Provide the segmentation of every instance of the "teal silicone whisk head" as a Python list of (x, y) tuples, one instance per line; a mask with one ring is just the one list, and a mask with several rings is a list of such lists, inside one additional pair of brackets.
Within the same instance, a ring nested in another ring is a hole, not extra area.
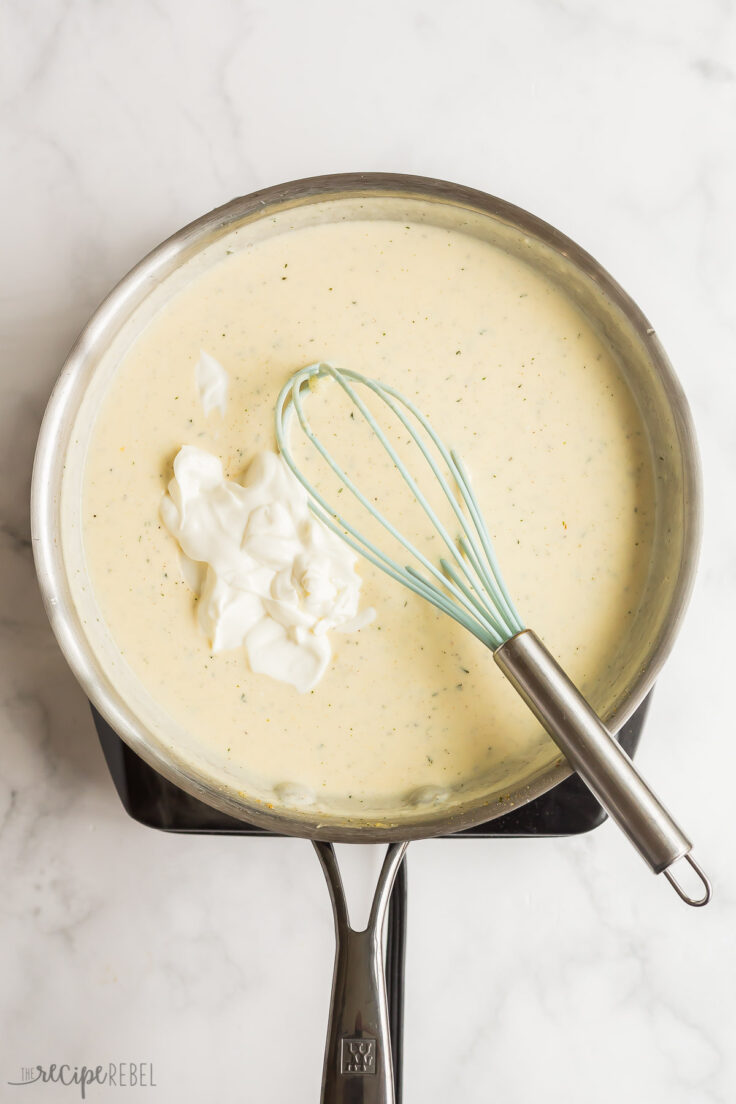
[[(325, 362), (304, 368), (291, 377), (280, 393), (276, 406), (276, 436), (284, 460), (310, 496), (310, 506), (317, 517), (371, 563), (445, 613), (494, 650), (524, 628), (500, 572), (488, 530), (461, 458), (443, 443), (423, 413), (411, 401), (391, 387), (353, 371), (338, 369)], [(446, 552), (434, 562), (415, 546), (365, 494), (339, 464), (309, 423), (303, 400), (315, 379), (332, 377), (361, 414), (439, 536)], [(344, 487), (412, 558), (409, 564), (400, 563), (357, 528), (323, 496), (297, 464), (290, 445), (290, 423), (294, 416), (302, 431)], [(409, 434), (418, 451), (418, 458), (427, 464), (459, 525), (453, 538), (362, 397), (359, 390), (366, 389), (383, 402)]]

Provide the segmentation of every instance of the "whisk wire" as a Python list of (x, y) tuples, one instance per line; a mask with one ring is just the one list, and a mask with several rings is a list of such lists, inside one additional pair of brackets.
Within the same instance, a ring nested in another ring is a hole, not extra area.
[(483, 515), (478, 506), (471, 484), (470, 479), (460, 456), (453, 450), (451, 454), (454, 462), (454, 472), (463, 497), (467, 504), (485, 552), (505, 612), (514, 631), (521, 631), (523, 625), (505, 584)]
[[(292, 404), (304, 433), (341, 481), (380, 524), (445, 587), (451, 592), (471, 618), (476, 618), (485, 632), (480, 638), (487, 642), (486, 635), (491, 634), (492, 643), (496, 646), (501, 643), (502, 638), (490, 620), (488, 611), (483, 607), (468, 603), (461, 592), (450, 582), (434, 564), (397, 530), (395, 526), (371, 503), (344, 471), (313, 431), (304, 411), (300, 392), (301, 380), (292, 392)], [(390, 565), (392, 578), (405, 583), (404, 568), (353, 527), (344, 517), (331, 508), (320, 493), (296, 468), (289, 450), (279, 441), (280, 446), (287, 462), (309, 492), (320, 504), (325, 512), (345, 529), (360, 543), (361, 547), (351, 544), (360, 553), (365, 555), (365, 549), (369, 549), (380, 562), (376, 566)], [(423, 589), (417, 592), (451, 616), (455, 616), (456, 606), (415, 571), (414, 578), (423, 584)], [(339, 535), (345, 536), (339, 526), (328, 522), (324, 514), (319, 518)], [(379, 437), (383, 436), (379, 427), (375, 427)], [(471, 625), (463, 618), (462, 624), (466, 627)]]
[[(402, 568), (398, 563), (375, 547), (368, 539), (359, 534), (355, 538), (352, 534), (356, 532), (339, 514), (329, 515), (319, 507), (311, 503), (310, 507), (317, 518), (358, 553), (386, 574), (432, 604), (441, 611), (452, 617), (485, 644), (496, 647), (489, 631), (484, 629), (475, 617), (458, 608), (454, 602), (439, 591), (418, 572), (410, 566)], [(316, 493), (309, 482), (305, 480), (304, 485), (311, 493)]]
[(440, 558), (440, 565), (445, 575), (453, 581), (463, 592), (470, 601), (492, 622), (494, 629), (502, 640), (508, 635), (508, 630), (506, 626), (495, 617), (491, 617), (487, 607), (487, 603), (483, 604), (480, 600), (467, 585), (449, 562), (445, 558)]
[[(317, 364), (301, 370), (283, 387), (276, 405), (276, 430), (278, 443), (287, 464), (311, 496), (310, 507), (320, 520), (370, 562), (453, 618), (494, 650), (523, 627), (502, 579), (493, 548), (466, 471), (458, 455), (445, 446), (425, 416), (409, 400), (394, 389), (351, 371), (339, 371), (329, 364)], [(353, 402), (393, 462), (417, 502), (434, 527), (453, 558), (454, 564), (440, 557), (440, 569), (409, 541), (354, 483), (312, 429), (303, 407), (302, 388), (310, 379), (327, 375), (333, 378)], [(304, 433), (340, 481), (385, 530), (442, 586), (441, 590), (412, 565), (402, 566), (352, 525), (331, 506), (297, 466), (290, 449), (285, 426), (289, 400)], [(432, 471), (463, 532), (457, 541), (453, 540), (368, 407), (349, 381), (364, 385), (381, 399), (405, 428)], [(402, 406), (418, 421), (443, 460), (470, 514), (471, 527), (455, 494), (419, 432), (403, 411)]]
[[(421, 424), (444, 460), (461, 491), (463, 486), (456, 472), (452, 454), (437, 435), (424, 415), (406, 398), (388, 386), (359, 376), (362, 383), (381, 398), (407, 430), (429, 466), (474, 551), (474, 555), (466, 555), (477, 577), (473, 579), (458, 549), (458, 545), (451, 537), (419, 489), (415, 481), (386, 438), (378, 424), (347, 382), (338, 375), (337, 380), (359, 407), (436, 529), (473, 590), (481, 596), (481, 607), (488, 617), (491, 613), (482, 597), (495, 586), (482, 566), (482, 554), (458, 502), (442, 472), (420, 436), (393, 399), (404, 405)], [(503, 616), (499, 624), (495, 616), (490, 617), (499, 634), (504, 638), (517, 630), (513, 628), (514, 617), (510, 617), (511, 624), (506, 624)], [(466, 486), (466, 494), (472, 494), (470, 487)]]
[[(370, 411), (344, 376), (333, 369), (330, 373), (356, 405), (388, 454), (417, 501), (437, 531), (467, 581), (469, 588), (463, 587), (463, 591), (486, 623), (490, 623), (499, 636), (509, 635), (511, 630), (497, 619), (483, 600), (484, 590), (490, 583), (477, 568), (476, 557), (471, 558), (471, 565), (479, 578), (473, 578), (461, 556), (456, 542), (452, 538)], [(420, 419), (436, 445), (446, 453), (445, 458), (452, 471), (449, 454), (424, 417), (402, 396), (388, 387), (372, 380), (358, 377), (365, 386), (379, 396), (406, 429), (426, 460), (465, 532), (473, 539), (466, 520), (446, 480), (424, 442), (413, 426), (392, 399), (396, 398)], [(445, 586), (447, 580), (424, 558), (425, 564)], [(415, 549), (411, 545), (413, 554), (422, 559)], [(457, 583), (457, 574), (453, 573), (452, 578)], [(441, 560), (440, 565), (444, 568), (445, 561)]]
[[(433, 428), (427, 417), (407, 398), (389, 386), (353, 373), (345, 373), (356, 378), (381, 397), (401, 421), (422, 453), (441, 487), (465, 535), (467, 543), (460, 538), (459, 545), (481, 581), (480, 592), (496, 596), (496, 589), (500, 591), (504, 630), (509, 635), (521, 630), (523, 626), (503, 579), (486, 525), (475, 496), (469, 476), (459, 455), (453, 450), (449, 450)], [(454, 494), (421, 437), (395, 404), (386, 396), (391, 396), (406, 407), (421, 425), (442, 457), (467, 506), (483, 551), (478, 547), (477, 540)], [(466, 563), (459, 558), (456, 545), (448, 535), (443, 525), (432, 515), (432, 519), (464, 574), (468, 575)], [(412, 479), (401, 462), (393, 457), (406, 481)], [(487, 557), (490, 574), (483, 563), (483, 552)], [(336, 371), (330, 367), (333, 378)]]

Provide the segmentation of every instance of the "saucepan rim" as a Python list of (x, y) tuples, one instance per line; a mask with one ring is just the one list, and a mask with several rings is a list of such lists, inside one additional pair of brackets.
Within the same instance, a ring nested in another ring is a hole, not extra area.
[(175, 785), (224, 813), (278, 833), (339, 842), (377, 842), (415, 839), (454, 832), (490, 820), (549, 791), (572, 773), (562, 757), (511, 792), (506, 803), (476, 801), (456, 811), (430, 810), (408, 820), (386, 821), (333, 819), (325, 814), (322, 821), (302, 808), (285, 813), (232, 788), (228, 790), (176, 756), (175, 750), (154, 739), (102, 671), (77, 615), (66, 575), (61, 546), (59, 488), (64, 456), (58, 446), (58, 438), (76, 379), (126, 313), (132, 298), (139, 300), (198, 246), (243, 220), (299, 204), (356, 196), (427, 199), (462, 206), (504, 222), (566, 257), (624, 317), (646, 350), (663, 388), (677, 434), (683, 468), (683, 518), (682, 551), (668, 609), (656, 639), (629, 692), (609, 723), (616, 731), (635, 711), (651, 688), (671, 648), (692, 589), (700, 537), (701, 519), (700, 467), (691, 416), (685, 396), (652, 326), (633, 300), (592, 256), (555, 228), (519, 207), (475, 189), (433, 178), (385, 173), (354, 173), (310, 177), (270, 187), (236, 199), (195, 220), (157, 246), (120, 281), (99, 306), (70, 351), (48, 403), (38, 441), (32, 478), (31, 513), (32, 543), (38, 579), (45, 607), (63, 654), (91, 702), (132, 750)]

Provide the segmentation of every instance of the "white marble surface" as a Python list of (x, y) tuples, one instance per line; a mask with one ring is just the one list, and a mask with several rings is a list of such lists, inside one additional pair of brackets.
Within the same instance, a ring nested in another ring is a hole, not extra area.
[[(405, 1079), (406, 1104), (520, 1102), (726, 1104), (736, 1100), (733, 679), (735, 383), (736, 7), (722, 0), (462, 2), (379, 0), (370, 5), (119, 0), (5, 0), (2, 50), (3, 279), (0, 525), (0, 798), (2, 873), (0, 1100), (78, 1100), (75, 1088), (5, 1086), (28, 1064), (151, 1060), (158, 1088), (136, 1092), (162, 1102), (237, 1101), (270, 1104), (317, 1100), (332, 951), (327, 895), (308, 843), (166, 837), (129, 821), (114, 794), (84, 701), (50, 634), (33, 581), (27, 500), (34, 441), (46, 399), (69, 344), (99, 299), (139, 256), (190, 218), (234, 196), (277, 181), (328, 171), (387, 168), (460, 180), (510, 199), (555, 223), (595, 254), (638, 300), (655, 324), (691, 398), (702, 447), (707, 511), (701, 571), (687, 623), (657, 689), (640, 761), (685, 821), (715, 882), (715, 900), (705, 911), (688, 910), (647, 872), (609, 825), (577, 841), (429, 842), (412, 847)], [(90, 1088), (88, 1100), (127, 1099), (134, 1090)]]

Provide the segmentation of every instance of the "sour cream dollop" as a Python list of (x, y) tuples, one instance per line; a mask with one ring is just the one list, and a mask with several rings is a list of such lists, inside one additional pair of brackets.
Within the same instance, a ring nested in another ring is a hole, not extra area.
[[(241, 482), (227, 481), (219, 458), (195, 446), (183, 446), (174, 460), (174, 476), (160, 506), (161, 520), (182, 549), (184, 580), (199, 593), (198, 618), (214, 652), (244, 647), (251, 669), (290, 684), (302, 693), (311, 690), (324, 674), (332, 655), (328, 634), (330, 630), (355, 631), (373, 620), (374, 610), (359, 611), (361, 579), (355, 570), (357, 558), (350, 548), (311, 514), (306, 493), (277, 453), (265, 450), (255, 455)], [(199, 580), (193, 566), (201, 565)]]
[(224, 418), (227, 405), (229, 378), (225, 368), (212, 356), (204, 350), (200, 350), (200, 356), (195, 369), (195, 380), (200, 400), (205, 416), (209, 415), (216, 408)]

